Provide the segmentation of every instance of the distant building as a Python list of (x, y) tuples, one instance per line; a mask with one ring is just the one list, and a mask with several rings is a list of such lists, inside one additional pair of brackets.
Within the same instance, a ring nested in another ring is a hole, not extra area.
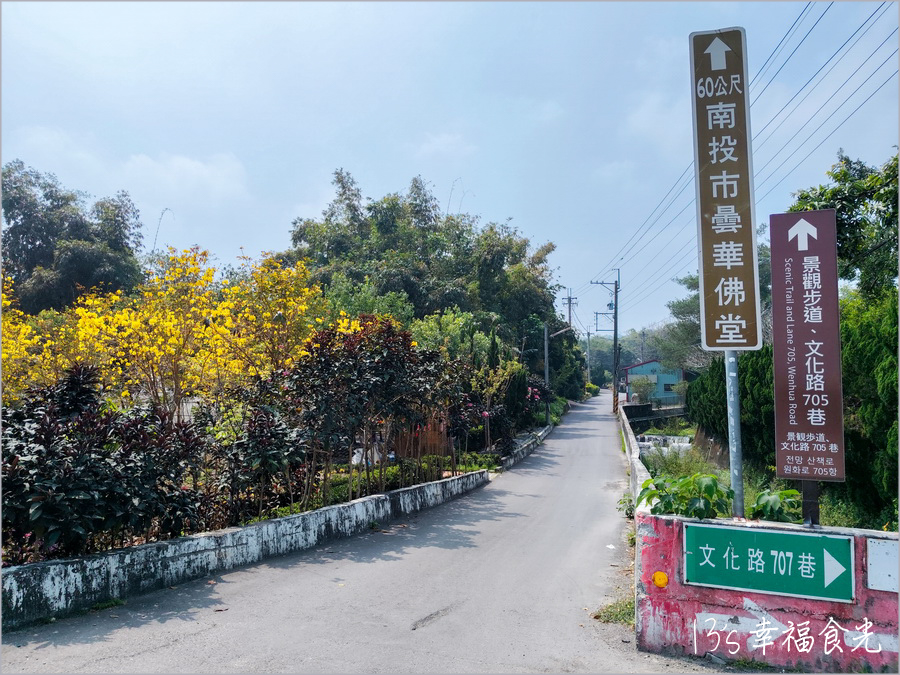
[[(647, 378), (657, 386), (651, 397), (651, 401), (659, 401), (661, 405), (681, 403), (680, 399), (674, 388), (677, 383), (685, 379), (684, 369), (669, 369), (662, 366), (658, 360), (652, 360), (624, 367), (626, 390), (628, 401), (632, 401), (634, 395), (632, 384), (636, 378)], [(649, 401), (640, 401), (644, 403)]]

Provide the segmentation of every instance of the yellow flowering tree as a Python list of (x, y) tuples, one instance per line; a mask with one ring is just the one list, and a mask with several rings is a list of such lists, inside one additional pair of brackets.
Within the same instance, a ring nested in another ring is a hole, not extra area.
[(63, 311), (43, 310), (37, 315), (28, 319), (37, 337), (40, 356), (39, 362), (32, 365), (29, 378), (32, 384), (39, 387), (49, 387), (59, 382), (72, 367), (78, 364), (99, 364), (103, 357), (103, 353), (98, 353), (89, 342), (80, 339), (78, 331), (78, 316), (72, 307)]
[(26, 322), (26, 317), (14, 304), (11, 280), (4, 276), (2, 280), (2, 395), (3, 403), (7, 404), (18, 400), (30, 383), (30, 372), (40, 361), (38, 352), (39, 346), (39, 339), (32, 327)]
[(264, 377), (272, 372), (290, 368), (305, 352), (305, 346), (310, 336), (323, 322), (322, 316), (325, 311), (325, 301), (318, 287), (309, 285), (309, 272), (302, 261), (286, 267), (270, 254), (264, 254), (259, 263), (244, 258), (242, 265), (244, 273), (237, 283), (224, 282), (223, 301), (218, 305), (215, 323), (219, 340), (216, 345), (216, 355), (221, 359), (229, 359), (242, 365), (242, 372), (252, 376)]
[(185, 414), (186, 400), (203, 392), (222, 370), (232, 365), (216, 359), (214, 319), (219, 312), (213, 268), (208, 265), (208, 253), (195, 247), (178, 252), (170, 247), (168, 260), (138, 289), (137, 298), (126, 300), (117, 294), (87, 296), (76, 308), (79, 340), (84, 347), (94, 349), (104, 376), (116, 382), (123, 396), (138, 394), (181, 417)]

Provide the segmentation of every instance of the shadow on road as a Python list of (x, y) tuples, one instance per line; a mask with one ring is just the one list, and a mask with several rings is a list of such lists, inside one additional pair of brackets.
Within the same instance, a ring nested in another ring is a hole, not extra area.
[[(246, 582), (246, 575), (269, 569), (294, 569), (301, 571), (304, 567), (325, 565), (342, 559), (364, 564), (400, 560), (412, 549), (427, 547), (454, 549), (473, 547), (481, 523), (522, 516), (503, 507), (502, 498), (512, 493), (492, 485), (490, 490), (479, 488), (441, 506), (375, 526), (372, 531), (350, 537), (327, 541), (315, 548), (289, 554), (177, 586), (128, 599), (125, 605), (65, 618), (51, 624), (5, 632), (2, 637), (3, 650), (27, 646), (38, 650), (70, 644), (88, 644), (108, 641), (111, 633), (126, 628), (136, 628), (149, 623), (183, 622), (185, 637), (192, 635), (191, 625), (197, 625), (197, 632), (207, 629), (211, 614), (229, 610), (220, 598), (219, 587), (226, 584)], [(545, 458), (540, 466), (551, 466), (553, 461)], [(536, 497), (516, 493), (520, 497)], [(439, 519), (433, 516), (439, 510)]]
[(184, 622), (187, 634), (191, 634), (187, 626), (197, 622), (199, 616), (221, 611), (227, 611), (222, 602), (216, 596), (216, 586), (231, 583), (220, 575), (177, 586), (128, 599), (125, 605), (68, 617), (51, 624), (3, 632), (2, 641), (4, 651), (26, 646), (39, 650), (70, 644), (93, 644), (106, 641), (112, 632), (125, 628), (138, 628), (146, 623)]

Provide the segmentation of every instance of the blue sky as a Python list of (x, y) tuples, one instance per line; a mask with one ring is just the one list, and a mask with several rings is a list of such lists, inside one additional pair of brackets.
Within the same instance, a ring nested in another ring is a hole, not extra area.
[(895, 152), (898, 141), (897, 3), (857, 2), (400, 2), (396, 3), (234, 2), (3, 2), (2, 7), (2, 163), (18, 158), (39, 171), (55, 173), (63, 185), (101, 197), (126, 189), (141, 210), (148, 249), (158, 228), (158, 246), (202, 246), (225, 265), (238, 256), (288, 248), (292, 219), (319, 216), (333, 195), (332, 174), (338, 167), (349, 171), (369, 199), (406, 190), (412, 177), (421, 174), (445, 211), (477, 214), (483, 223), (509, 221), (536, 246), (553, 240), (556, 280), (578, 298), (576, 327), (593, 329), (595, 312), (606, 310), (609, 292), (589, 281), (610, 281), (621, 268), (621, 328), (653, 327), (669, 318), (665, 303), (686, 293), (670, 279), (696, 270), (694, 186), (688, 166), (693, 162), (688, 37), (693, 32), (741, 25), (746, 29), (751, 90), (757, 224), (788, 208), (795, 190), (824, 182), (840, 147), (852, 157), (879, 166)]

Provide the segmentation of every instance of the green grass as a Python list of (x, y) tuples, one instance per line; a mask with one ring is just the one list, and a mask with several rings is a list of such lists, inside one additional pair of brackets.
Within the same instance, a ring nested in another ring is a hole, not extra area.
[(91, 607), (91, 611), (100, 611), (111, 608), (125, 605), (125, 600), (115, 598), (105, 602), (101, 602), (97, 603)]
[(634, 596), (617, 600), (605, 605), (592, 615), (593, 618), (604, 623), (622, 623), (630, 626), (634, 626), (635, 611), (635, 605)]
[(697, 429), (697, 425), (692, 425), (681, 417), (670, 417), (664, 427), (652, 427), (643, 433), (646, 435), (685, 436), (696, 436)]
[(764, 662), (746, 659), (742, 659), (744, 658), (729, 662), (729, 666), (733, 669), (737, 669), (743, 672), (761, 671), (764, 672), (802, 672), (791, 669), (787, 670), (787, 671), (780, 667), (776, 668)]
[(724, 472), (724, 480), (720, 475), (720, 482), (728, 480), (727, 470), (720, 469), (710, 462), (706, 453), (693, 446), (685, 452), (664, 452), (662, 448), (654, 448), (644, 455), (644, 462), (652, 477), (663, 473), (674, 476), (689, 475), (696, 473), (712, 473), (719, 476), (720, 472)]

